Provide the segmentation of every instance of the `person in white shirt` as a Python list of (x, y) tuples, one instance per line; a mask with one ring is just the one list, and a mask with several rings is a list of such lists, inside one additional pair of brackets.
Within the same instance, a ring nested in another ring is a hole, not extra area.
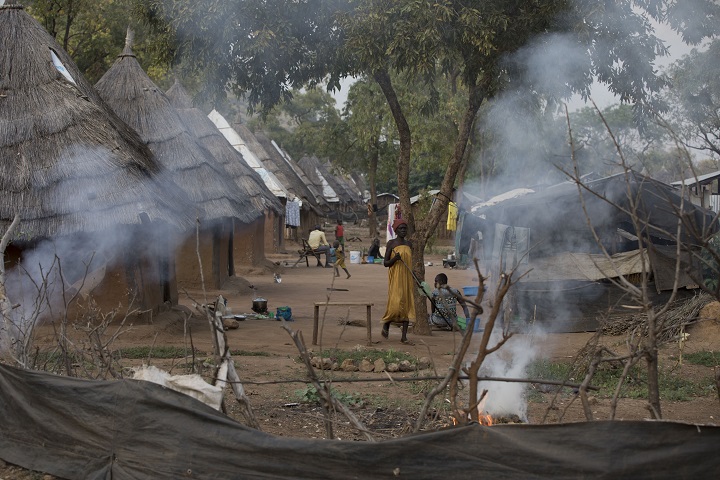
[(313, 250), (325, 254), (325, 268), (332, 268), (328, 261), (328, 251), (330, 247), (329, 243), (326, 238), (325, 234), (321, 229), (320, 225), (316, 225), (309, 235), (308, 239), (308, 243)]

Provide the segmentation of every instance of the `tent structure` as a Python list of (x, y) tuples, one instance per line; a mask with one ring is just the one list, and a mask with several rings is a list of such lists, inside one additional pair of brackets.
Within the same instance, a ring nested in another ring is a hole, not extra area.
[(203, 145), (231, 176), (240, 195), (251, 200), (255, 207), (265, 214), (250, 224), (238, 221), (233, 221), (232, 258), (236, 264), (250, 266), (261, 266), (264, 262), (265, 233), (266, 223), (271, 227), (275, 224), (276, 218), (284, 214), (284, 207), (266, 186), (262, 179), (245, 161), (241, 153), (234, 149), (209, 118), (201, 111), (193, 106), (192, 98), (177, 80), (166, 93), (187, 129)]
[[(233, 224), (234, 220), (249, 225), (264, 214), (249, 198), (242, 196), (227, 172), (203, 146), (199, 144), (183, 123), (167, 96), (144, 72), (132, 51), (132, 36), (130, 31), (125, 47), (113, 65), (96, 84), (96, 88), (101, 96), (122, 119), (135, 128), (162, 165), (171, 172), (173, 180), (189, 195), (195, 206), (194, 212), (199, 222), (199, 242), (194, 229), (186, 231), (183, 237), (178, 237), (178, 248), (174, 249), (177, 280), (180, 286), (197, 287), (204, 280), (207, 286), (218, 288), (233, 272), (234, 266), (231, 260)], [(197, 258), (196, 246), (200, 245), (201, 268)]]
[[(4, 233), (17, 214), (20, 220), (5, 254), (11, 268), (21, 262), (30, 275), (48, 275), (48, 281), (57, 280), (55, 294), (65, 293), (67, 299), (80, 292), (80, 299), (91, 296), (101, 310), (130, 308), (156, 312), (173, 299), (174, 285), (167, 265), (156, 250), (155, 232), (169, 228), (178, 230), (192, 226), (192, 217), (186, 213), (191, 203), (177, 188), (135, 132), (108, 108), (65, 51), (19, 4), (0, 5), (0, 199), (0, 226)], [(22, 278), (8, 282), (10, 296), (20, 294), (12, 289), (23, 284)], [(62, 270), (62, 282), (52, 266), (58, 256)], [(43, 282), (43, 278), (33, 278), (33, 283)], [(31, 299), (23, 298), (21, 302), (30, 303)]]
[(15, 465), (69, 479), (159, 480), (185, 478), (301, 479), (376, 479), (389, 478), (436, 479), (450, 475), (455, 479), (491, 478), (504, 480), (603, 478), (618, 480), (644, 478), (657, 480), (715, 478), (720, 477), (719, 427), (659, 421), (602, 421), (547, 425), (498, 425), (490, 427), (470, 425), (375, 442), (285, 438), (273, 436), (244, 426), (194, 398), (150, 382), (138, 380), (90, 381), (0, 366), (0, 458)]
[[(265, 251), (280, 252), (283, 246), (286, 217), (293, 216), (287, 214), (287, 209), (299, 204), (287, 190), (279, 179), (271, 172), (266, 169), (263, 163), (238, 133), (216, 109), (209, 113), (208, 117), (233, 148), (241, 154), (243, 159), (260, 177), (269, 191), (275, 196), (286, 209), (285, 216), (281, 213), (273, 219), (272, 223), (266, 222), (265, 229)], [(299, 225), (299, 206), (297, 224)]]
[[(474, 211), (482, 240), (482, 265), (494, 277), (519, 265), (517, 274), (526, 273), (517, 286), (515, 296), (517, 303), (512, 309), (519, 324), (532, 321), (554, 331), (571, 331), (594, 330), (597, 326), (597, 313), (606, 313), (622, 302), (624, 292), (607, 280), (622, 276), (632, 281), (639, 279), (644, 267), (651, 275), (651, 284), (657, 301), (667, 298), (674, 285), (676, 260), (680, 260), (678, 287), (686, 291), (695, 288), (701, 276), (697, 255), (702, 239), (717, 229), (712, 213), (679, 196), (677, 191), (670, 186), (634, 172), (586, 182), (581, 199), (576, 183), (566, 182), (541, 191), (508, 198)], [(679, 238), (681, 246), (679, 258), (677, 252), (677, 231), (679, 223), (683, 227)], [(639, 250), (639, 237), (647, 249)], [(612, 256), (609, 260), (603, 251)]]

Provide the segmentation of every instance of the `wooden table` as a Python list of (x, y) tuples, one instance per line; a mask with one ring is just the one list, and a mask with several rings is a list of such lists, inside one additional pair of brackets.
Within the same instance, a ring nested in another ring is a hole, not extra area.
[(342, 306), (346, 307), (359, 306), (366, 306), (367, 340), (367, 345), (372, 346), (371, 333), (372, 328), (371, 309), (374, 304), (369, 302), (355, 302), (321, 301), (314, 303), (314, 312), (313, 335), (312, 345), (317, 345), (318, 336), (319, 312), (321, 306)]

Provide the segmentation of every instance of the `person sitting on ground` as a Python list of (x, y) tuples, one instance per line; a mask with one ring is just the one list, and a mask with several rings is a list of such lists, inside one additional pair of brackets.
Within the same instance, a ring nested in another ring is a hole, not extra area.
[(376, 237), (376, 238), (373, 239), (372, 244), (367, 254), (367, 256), (371, 256), (375, 258), (382, 258), (382, 256), (380, 252), (380, 239)]
[(339, 240), (335, 240), (333, 244), (333, 249), (335, 254), (334, 269), (334, 276), (339, 278), (339, 268), (342, 268), (345, 272), (347, 276), (346, 278), (349, 279), (351, 275), (346, 267), (345, 263), (345, 259), (344, 248), (340, 244)]
[(434, 280), (434, 289), (431, 295), (432, 300), (431, 305), (432, 312), (430, 316), (430, 322), (432, 326), (438, 327), (447, 330), (458, 330), (456, 309), (458, 302), (462, 308), (467, 323), (470, 316), (468, 307), (461, 293), (458, 289), (449, 286), (447, 275), (441, 273), (436, 276)]
[(315, 225), (313, 231), (310, 232), (308, 239), (308, 244), (314, 251), (325, 254), (325, 268), (333, 268), (328, 262), (328, 252), (330, 248), (330, 245), (327, 240), (325, 234), (322, 230), (320, 225)]

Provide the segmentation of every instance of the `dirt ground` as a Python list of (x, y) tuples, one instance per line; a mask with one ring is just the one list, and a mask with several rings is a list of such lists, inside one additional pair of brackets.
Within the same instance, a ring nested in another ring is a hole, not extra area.
[[(295, 268), (284, 266), (297, 258), (296, 248), (291, 242), (286, 246), (287, 254), (269, 255), (271, 268), (240, 271), (222, 290), (184, 292), (181, 301), (182, 306), (147, 323), (131, 325), (115, 342), (114, 347), (162, 345), (186, 346), (190, 338), (195, 348), (206, 355), (213, 350), (207, 320), (199, 316), (191, 317), (185, 326), (184, 312), (193, 311), (196, 303), (211, 303), (220, 293), (226, 298), (233, 314), (248, 314), (249, 318), (239, 323), (239, 328), (226, 331), (231, 350), (240, 352), (233, 357), (262, 431), (278, 435), (303, 438), (326, 438), (322, 409), (317, 404), (302, 402), (308, 397), (305, 367), (300, 363), (297, 348), (279, 320), (253, 318), (251, 308), (255, 295), (265, 298), (272, 313), (282, 306), (291, 307), (293, 320), (284, 324), (291, 329), (301, 332), (307, 346), (317, 353), (321, 348), (394, 350), (432, 359), (432, 368), (420, 371), (392, 373), (394, 378), (432, 375), (434, 370), (444, 375), (460, 342), (460, 333), (434, 330), (430, 336), (408, 335), (415, 345), (401, 344), (399, 328), (391, 328), (389, 339), (381, 338), (379, 321), (386, 307), (387, 269), (378, 264), (347, 264), (352, 278), (333, 278), (332, 268), (305, 267), (304, 262)], [(411, 431), (430, 382), (392, 382), (388, 373), (321, 371), (320, 376), (337, 380), (371, 378), (382, 381), (357, 383), (336, 383), (333, 389), (344, 397), (356, 400), (352, 410), (378, 439), (398, 437)], [(533, 385), (534, 394), (527, 396), (525, 420), (531, 424), (585, 421), (580, 402), (569, 388), (556, 395), (553, 389)], [(532, 349), (539, 357), (554, 361), (571, 361), (593, 333), (574, 333), (539, 336), (516, 335), (502, 350), (509, 351), (515, 343), (522, 350)], [(717, 424), (720, 417), (720, 404), (716, 390), (683, 402), (663, 401), (663, 417), (668, 420), (705, 424)], [(426, 278), (430, 284), (437, 273), (446, 273), (453, 287), (476, 285), (475, 271), (443, 268), (442, 261), (450, 246), (436, 254), (426, 256)], [(678, 376), (701, 379), (716, 377), (713, 368), (678, 362), (679, 346), (675, 343), (662, 349), (662, 365)], [(716, 320), (696, 326), (685, 345), (684, 352), (720, 349), (720, 323)], [(367, 347), (366, 310), (364, 306), (321, 308), (320, 345), (312, 345), (314, 303), (329, 300), (333, 302), (372, 302), (372, 347)], [(616, 418), (623, 420), (651, 418), (643, 400), (621, 399)], [(590, 398), (595, 419), (609, 419), (610, 401), (606, 392)], [(334, 428), (335, 438), (363, 440), (344, 418), (336, 414)], [(426, 424), (427, 429), (449, 426), (451, 422), (446, 409), (435, 408)], [(21, 470), (0, 462), (0, 480), (33, 478)], [(229, 390), (225, 402), (229, 415), (239, 418), (236, 403)], [(152, 360), (152, 364), (177, 374), (185, 373), (168, 361)], [(612, 348), (621, 350), (625, 337), (605, 337), (604, 342)], [(40, 329), (37, 341), (52, 342), (51, 329)], [(349, 243), (347, 250), (360, 250), (371, 242)], [(363, 235), (364, 231), (348, 226), (348, 237)], [(291, 383), (259, 384), (253, 382), (296, 380)], [(275, 281), (274, 272), (280, 276), (280, 284)]]

